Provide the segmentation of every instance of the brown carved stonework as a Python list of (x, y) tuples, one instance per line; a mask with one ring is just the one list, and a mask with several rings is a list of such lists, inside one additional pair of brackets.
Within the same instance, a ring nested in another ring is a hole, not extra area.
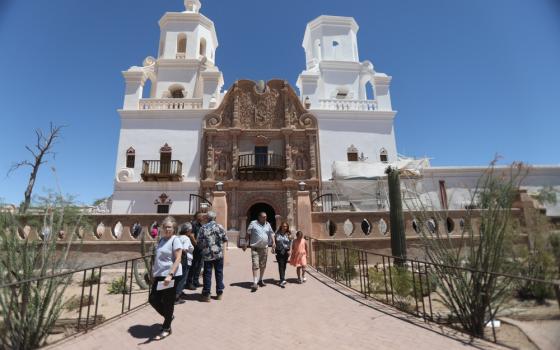
[(255, 82), (247, 80), (240, 80), (230, 89), (217, 109), (205, 118), (205, 128), (229, 128), (236, 124), (235, 120), (239, 119), (239, 126), (244, 129), (280, 129), (284, 127), (291, 127), (297, 129), (317, 128), (316, 118), (306, 110), (293, 90), (284, 80), (271, 80), (266, 85), (265, 91), (261, 93), (257, 91)]
[[(203, 123), (203, 148), (201, 152), (201, 193), (214, 191), (217, 181), (223, 182), (228, 204), (228, 228), (245, 229), (240, 227), (246, 220), (247, 210), (256, 203), (265, 203), (273, 207), (276, 215), (288, 220), (293, 224), (297, 218), (295, 198), (299, 182), (304, 180), (310, 190), (317, 190), (320, 185), (318, 170), (319, 158), (318, 150), (317, 119), (305, 109), (296, 93), (286, 81), (272, 80), (258, 86), (255, 82), (247, 80), (239, 80), (230, 88), (218, 107), (206, 116)], [(267, 153), (256, 155), (255, 147), (267, 147)]]
[(165, 143), (160, 149), (160, 153), (170, 153), (172, 152), (172, 148), (167, 144), (169, 143)]

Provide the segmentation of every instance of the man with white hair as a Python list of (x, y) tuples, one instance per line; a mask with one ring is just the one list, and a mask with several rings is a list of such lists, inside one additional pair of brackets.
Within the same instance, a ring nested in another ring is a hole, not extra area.
[(215, 222), (216, 216), (216, 212), (209, 211), (206, 216), (207, 222), (201, 227), (199, 237), (199, 243), (202, 250), (203, 268), (204, 266), (203, 277), (203, 281), (202, 300), (206, 302), (210, 302), (212, 270), (215, 269), (216, 289), (217, 299), (221, 300), (224, 288), (223, 277), (224, 256), (223, 251), (223, 243), (227, 242), (227, 238), (225, 230), (222, 226)]
[(257, 220), (253, 220), (248, 227), (243, 248), (244, 252), (247, 247), (247, 243), (248, 241), (251, 248), (251, 253), (253, 276), (253, 283), (251, 291), (254, 292), (260, 287), (267, 286), (263, 280), (266, 266), (268, 252), (267, 249), (271, 243), (273, 252), (275, 250), (275, 246), (273, 238), (274, 232), (267, 220), (267, 214), (264, 212), (260, 212)]

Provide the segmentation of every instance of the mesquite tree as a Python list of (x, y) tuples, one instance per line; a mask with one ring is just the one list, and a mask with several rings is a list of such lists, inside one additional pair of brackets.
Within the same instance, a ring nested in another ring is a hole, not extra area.
[(405, 227), (402, 206), (401, 191), (399, 175), (399, 170), (396, 168), (389, 167), (385, 170), (388, 177), (389, 200), (390, 204), (390, 221), (391, 243), (391, 247), (392, 255), (401, 259), (395, 259), (395, 264), (402, 265), (407, 256), (406, 250)]
[(31, 171), (26, 189), (24, 195), (24, 201), (19, 210), (21, 214), (25, 214), (31, 203), (32, 194), (38, 172), (42, 164), (45, 164), (47, 161), (46, 157), (50, 155), (54, 156), (55, 154), (52, 150), (56, 140), (60, 135), (61, 131), (64, 126), (56, 126), (51, 123), (49, 132), (45, 135), (42, 130), (38, 129), (35, 130), (36, 138), (36, 144), (32, 147), (26, 145), (25, 147), (32, 155), (32, 160), (24, 160), (13, 164), (8, 173), (8, 175), (14, 171), (22, 167), (27, 166), (31, 167)]

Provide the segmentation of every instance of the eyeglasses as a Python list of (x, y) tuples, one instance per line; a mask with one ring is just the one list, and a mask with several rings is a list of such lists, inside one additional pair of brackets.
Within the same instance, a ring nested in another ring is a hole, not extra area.
[(171, 230), (174, 228), (171, 226), (165, 226), (164, 228), (167, 230)]

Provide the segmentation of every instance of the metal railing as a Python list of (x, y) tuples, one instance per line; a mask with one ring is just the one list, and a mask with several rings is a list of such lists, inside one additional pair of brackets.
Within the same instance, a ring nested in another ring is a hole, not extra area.
[(212, 207), (212, 202), (211, 202), (207, 199), (199, 195), (195, 194), (190, 194), (189, 197), (189, 214), (193, 214), (199, 211), (204, 209), (203, 206), (206, 206), (206, 210), (207, 209)]
[(333, 195), (332, 193), (328, 193), (319, 196), (313, 199), (311, 203), (312, 203), (312, 208), (314, 212), (331, 212), (335, 210), (336, 209), (333, 205)]
[(182, 162), (178, 160), (163, 161), (159, 160), (144, 160), (143, 163), (141, 176), (144, 181), (172, 180), (177, 181), (182, 178)]
[[(430, 321), (458, 329), (463, 332), (469, 333), (460, 327), (457, 321), (449, 318), (451, 314), (439, 298), (433, 298), (433, 294), (438, 294), (438, 282), (434, 281), (436, 267), (468, 274), (476, 273), (485, 276), (493, 276), (509, 280), (512, 286), (526, 285), (530, 283), (535, 283), (555, 291), (557, 299), (553, 304), (558, 304), (560, 297), (560, 281), (549, 281), (501, 273), (482, 271), (462, 267), (437, 264), (410, 258), (404, 259), (388, 255), (376, 253), (367, 250), (347, 247), (327, 241), (318, 240), (307, 236), (308, 242), (309, 264), (320, 273), (362, 294), (364, 298), (378, 301), (392, 306), (421, 318), (425, 321)], [(502, 342), (497, 340), (495, 325), (493, 320), (487, 320), (487, 325), (491, 326), (491, 341), (496, 342)], [(559, 305), (552, 305), (556, 317), (560, 317)], [(402, 262), (397, 267), (394, 260)], [(512, 291), (511, 298), (517, 298)], [(495, 318), (500, 318), (501, 314), (497, 314)], [(489, 307), (488, 314), (493, 314)]]
[[(59, 273), (47, 276), (28, 279), (0, 286), (0, 290), (7, 288), (11, 289), (30, 288), (32, 284), (37, 284), (37, 289), (42, 282), (54, 279), (68, 278), (69, 280), (61, 297), (64, 311), (60, 316), (55, 324), (55, 328), (64, 327), (65, 338), (78, 333), (85, 332), (107, 321), (146, 305), (148, 301), (150, 286), (144, 281), (138, 281), (138, 273), (149, 273), (145, 265), (146, 259), (153, 260), (153, 254), (143, 256)], [(117, 297), (121, 305), (117, 310), (114, 306)], [(76, 286), (81, 286), (79, 294), (73, 294), (77, 292)], [(106, 284), (108, 288), (103, 290), (102, 285)], [(116, 284), (112, 291), (108, 290)], [(108, 278), (113, 278), (109, 283)], [(75, 300), (78, 295), (80, 300)], [(72, 316), (77, 312), (77, 317)]]
[(240, 169), (246, 169), (246, 168), (263, 170), (270, 169), (274, 169), (285, 170), (285, 157), (281, 154), (245, 154), (239, 156), (238, 167)]

